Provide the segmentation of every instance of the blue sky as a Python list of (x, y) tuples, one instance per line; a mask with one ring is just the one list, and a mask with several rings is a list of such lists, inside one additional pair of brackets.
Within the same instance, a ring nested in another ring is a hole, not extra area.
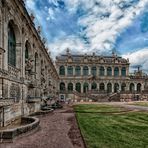
[(53, 57), (65, 52), (66, 48), (70, 48), (71, 52), (76, 53), (87, 53), (92, 54), (93, 51), (97, 54), (111, 54), (112, 50), (116, 50), (118, 54), (124, 57), (129, 59), (132, 65), (142, 64), (142, 69), (148, 72), (148, 57), (148, 0), (26, 0), (26, 6), (29, 12), (34, 14), (36, 18), (35, 22), (36, 26), (41, 25), (42, 31), (42, 36), (46, 37), (47, 41), (47, 45)]

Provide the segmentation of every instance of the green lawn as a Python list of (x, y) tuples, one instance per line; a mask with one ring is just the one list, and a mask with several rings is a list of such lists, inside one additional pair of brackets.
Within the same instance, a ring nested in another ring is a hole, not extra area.
[(129, 102), (129, 105), (135, 105), (148, 107), (148, 102), (136, 102), (132, 103), (130, 104)]
[(116, 111), (118, 112), (123, 110), (122, 108), (118, 108), (105, 105), (78, 105), (73, 107), (76, 112), (76, 114), (81, 131), (86, 142), (88, 148), (148, 148), (148, 113), (146, 112), (130, 112), (122, 114), (112, 114), (104, 113), (109, 111), (112, 112)]

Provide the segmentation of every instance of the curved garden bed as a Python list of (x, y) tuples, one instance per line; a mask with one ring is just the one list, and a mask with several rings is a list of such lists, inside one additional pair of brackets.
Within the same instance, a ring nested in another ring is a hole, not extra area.
[(39, 122), (40, 122), (38, 118), (32, 117), (23, 117), (22, 116), (20, 125), (14, 127), (12, 126), (6, 128), (8, 129), (4, 129), (0, 130), (0, 142), (12, 142), (13, 139), (18, 136), (22, 134), (32, 130), (38, 127), (39, 127)]

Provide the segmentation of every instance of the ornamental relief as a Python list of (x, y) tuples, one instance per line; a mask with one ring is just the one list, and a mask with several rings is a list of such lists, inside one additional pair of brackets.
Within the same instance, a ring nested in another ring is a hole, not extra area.
[(10, 98), (16, 99), (14, 100), (18, 102), (19, 102), (20, 97), (21, 93), (20, 92), (20, 88), (18, 84), (16, 84), (12, 83), (10, 87)]

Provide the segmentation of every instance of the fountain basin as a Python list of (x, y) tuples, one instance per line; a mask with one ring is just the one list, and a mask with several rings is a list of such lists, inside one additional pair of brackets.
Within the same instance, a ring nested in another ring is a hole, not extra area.
[(0, 140), (1, 144), (3, 142), (13, 142), (13, 139), (18, 136), (24, 133), (26, 133), (38, 127), (39, 127), (39, 122), (40, 122), (38, 118), (34, 117), (21, 117), (20, 121), (16, 124), (16, 123), (8, 126), (1, 129), (0, 132)]

